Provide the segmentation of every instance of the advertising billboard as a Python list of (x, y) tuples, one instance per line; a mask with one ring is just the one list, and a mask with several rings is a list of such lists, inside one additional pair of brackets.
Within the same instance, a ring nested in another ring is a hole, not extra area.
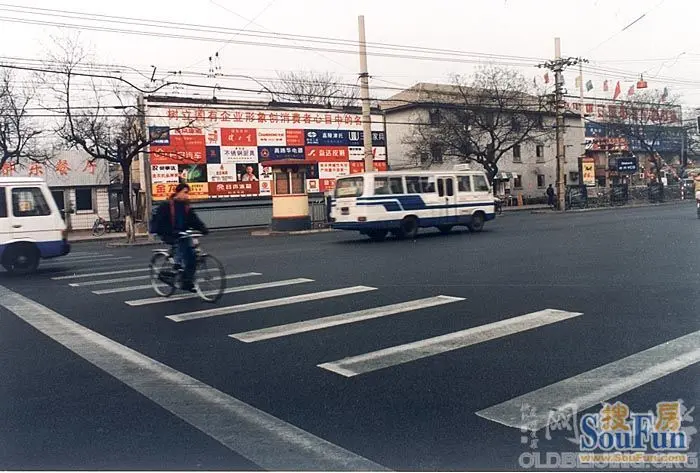
[[(364, 152), (361, 114), (324, 109), (252, 109), (214, 104), (197, 106), (149, 101), (146, 115), (148, 129), (155, 141), (150, 147), (151, 172), (154, 200), (166, 200), (172, 187), (183, 181), (196, 186), (191, 197), (201, 199), (246, 198), (271, 195), (272, 177), (270, 169), (262, 166), (262, 162), (278, 160), (297, 160), (316, 161), (318, 175), (308, 176), (307, 189), (311, 192), (324, 192), (334, 189), (337, 177), (364, 170)], [(372, 152), (376, 170), (387, 170), (386, 136), (382, 116), (372, 115)]]

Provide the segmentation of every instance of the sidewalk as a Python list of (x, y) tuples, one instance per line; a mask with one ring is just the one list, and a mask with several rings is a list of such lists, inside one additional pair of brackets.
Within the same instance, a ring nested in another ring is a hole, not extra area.
[(503, 213), (523, 211), (548, 210), (549, 206), (545, 204), (531, 204), (533, 205), (513, 206), (503, 206)]

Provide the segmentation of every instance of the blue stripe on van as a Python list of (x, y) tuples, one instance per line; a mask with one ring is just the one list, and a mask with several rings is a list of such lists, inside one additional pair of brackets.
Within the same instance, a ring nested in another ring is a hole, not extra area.
[[(382, 229), (393, 230), (400, 228), (402, 220), (381, 220), (383, 221), (363, 222), (335, 222), (331, 223), (331, 228), (335, 229), (344, 230), (365, 231)], [(419, 227), (432, 227), (440, 225), (468, 225), (471, 221), (471, 215), (466, 216), (442, 217), (422, 218), (418, 219)], [(495, 213), (486, 213), (484, 220), (486, 221), (495, 220)]]
[(383, 205), (387, 211), (403, 211), (434, 209), (464, 208), (494, 205), (494, 201), (487, 201), (452, 204), (443, 204), (427, 205), (419, 195), (403, 195), (394, 197), (383, 197), (379, 196), (369, 197), (361, 197), (357, 199), (356, 205), (361, 206), (366, 206)]
[[(56, 241), (50, 241), (32, 242), (38, 247), (41, 258), (45, 258), (45, 259), (63, 256), (70, 253), (70, 244), (65, 240), (58, 240)], [(5, 249), (11, 244), (0, 244), (0, 259)]]

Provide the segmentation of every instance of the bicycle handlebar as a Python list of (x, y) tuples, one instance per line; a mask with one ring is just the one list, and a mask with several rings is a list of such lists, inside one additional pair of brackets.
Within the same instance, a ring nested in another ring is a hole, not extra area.
[(198, 238), (204, 236), (204, 234), (203, 233), (188, 231), (184, 232), (179, 232), (179, 236), (182, 238), (189, 237), (194, 238)]

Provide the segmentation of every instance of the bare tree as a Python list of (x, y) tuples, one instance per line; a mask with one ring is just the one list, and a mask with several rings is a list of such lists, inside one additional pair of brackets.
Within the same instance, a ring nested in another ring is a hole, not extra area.
[(677, 99), (667, 100), (661, 91), (651, 90), (636, 94), (628, 100), (622, 102), (619, 107), (615, 107), (608, 118), (611, 133), (628, 139), (632, 148), (640, 149), (647, 155), (653, 165), (653, 172), (657, 182), (661, 182), (661, 172), (664, 166), (664, 161), (661, 153), (666, 147), (669, 142), (678, 142), (679, 146), (678, 152), (681, 153), (681, 142), (684, 132), (681, 121), (680, 106)]
[[(55, 89), (56, 97), (64, 111), (63, 117), (55, 131), (69, 147), (79, 149), (87, 153), (91, 162), (102, 160), (119, 166), (121, 171), (127, 241), (131, 242), (135, 241), (134, 210), (132, 206), (131, 172), (134, 159), (146, 150), (159, 136), (150, 137), (145, 127), (145, 119), (143, 110), (137, 103), (134, 90), (125, 89), (119, 82), (103, 75), (86, 73), (90, 68), (85, 52), (76, 40), (64, 39), (57, 42), (59, 54), (52, 58), (52, 64), (60, 64), (60, 86)], [(89, 78), (89, 92), (85, 93), (85, 84), (78, 85), (78, 79)]]
[(469, 80), (455, 75), (452, 84), (434, 88), (420, 99), (419, 106), (429, 111), (427, 118), (419, 121), (412, 134), (403, 141), (411, 146), (410, 156), (417, 164), (428, 165), (444, 157), (463, 162), (475, 162), (482, 165), (492, 181), (498, 171), (499, 160), (513, 148), (552, 135), (552, 129), (545, 127), (545, 115), (552, 112), (551, 103), (546, 96), (532, 92), (529, 82), (519, 73), (512, 69), (494, 66), (488, 66), (478, 70)]
[(37, 140), (42, 131), (32, 117), (28, 106), (35, 102), (34, 92), (28, 88), (15, 88), (14, 76), (10, 70), (1, 70), (0, 76), (0, 170), (6, 165), (20, 165), (28, 161), (42, 162), (49, 158), (49, 153), (45, 150), (38, 149)]
[(329, 105), (334, 107), (353, 106), (358, 105), (359, 87), (348, 84), (344, 84), (340, 78), (330, 73), (320, 73), (308, 71), (290, 72), (277, 72), (278, 80), (269, 87), (277, 91), (278, 97), (286, 101), (292, 101), (305, 104), (322, 105)]

